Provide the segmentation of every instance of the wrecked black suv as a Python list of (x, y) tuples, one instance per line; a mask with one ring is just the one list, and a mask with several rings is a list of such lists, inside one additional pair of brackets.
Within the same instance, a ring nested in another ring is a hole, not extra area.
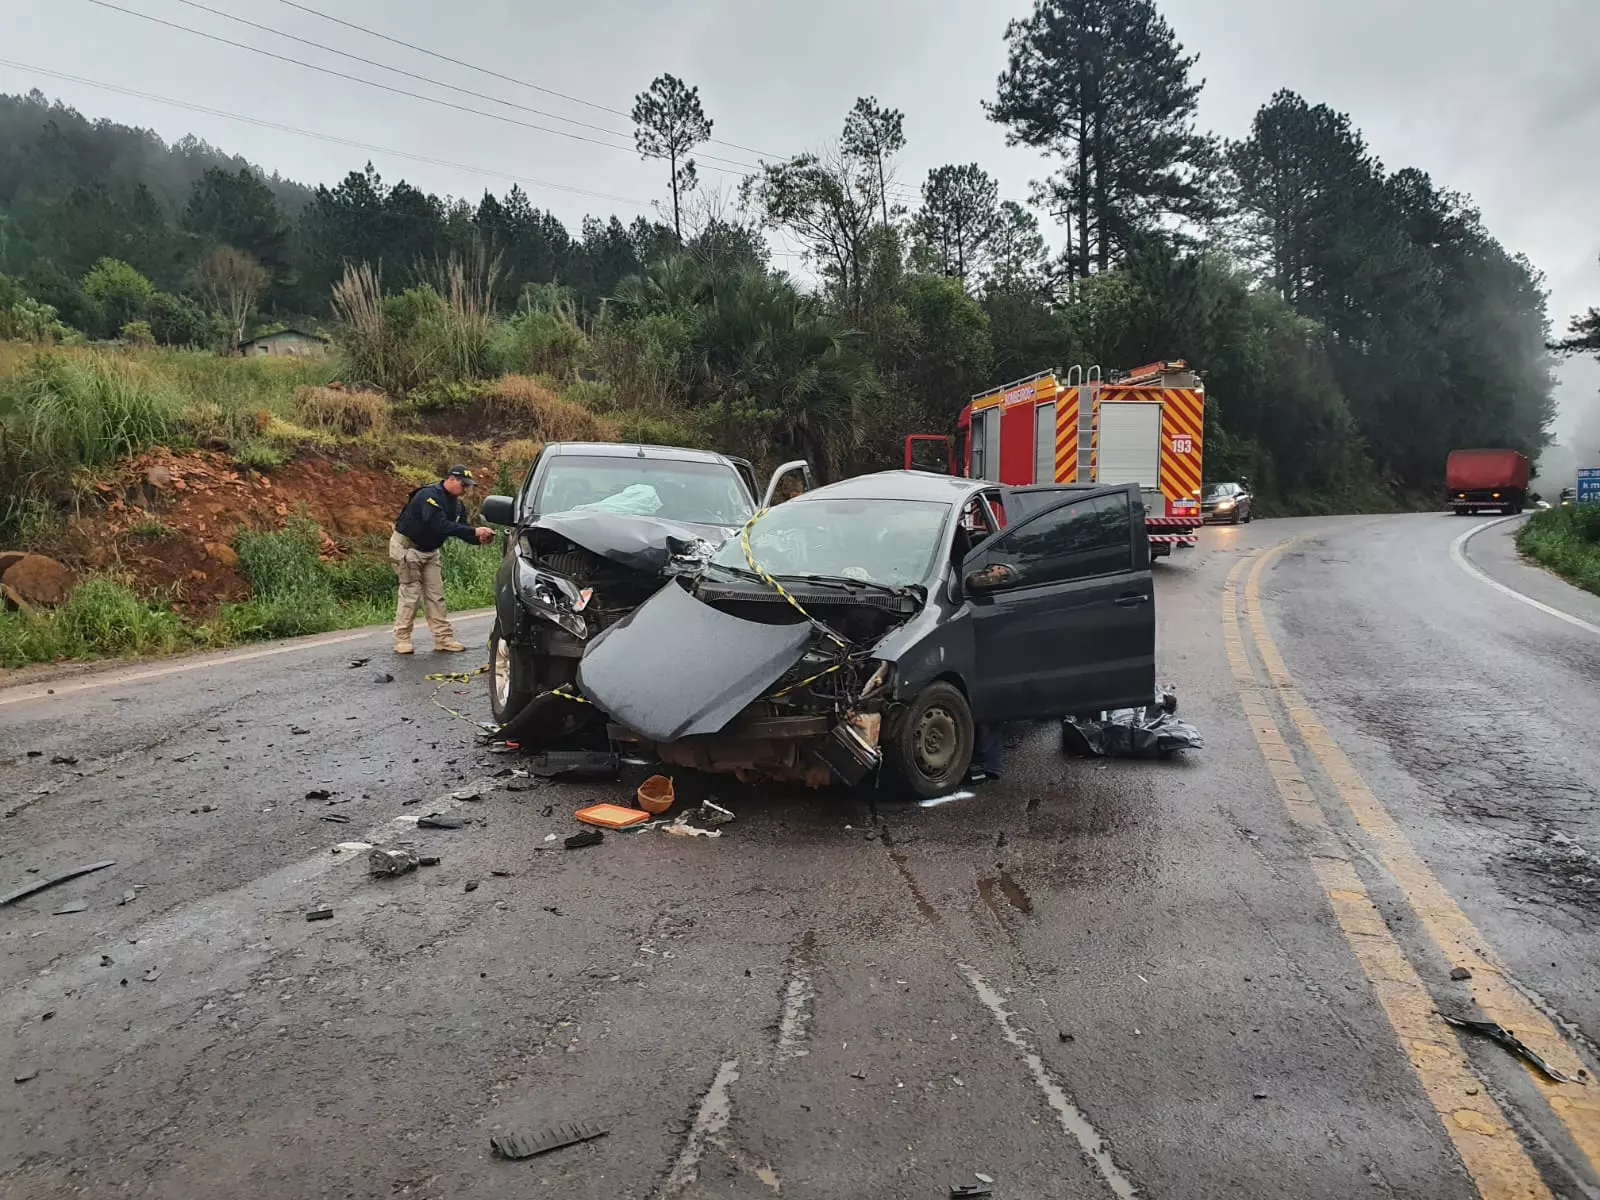
[(1142, 505), (1137, 487), (1006, 487), (915, 472), (884, 472), (811, 491), (764, 513), (692, 569), (681, 570), (631, 613), (603, 630), (584, 647), (570, 695), (549, 717), (565, 721), (604, 716), (609, 741), (666, 763), (736, 774), (739, 778), (858, 783), (882, 768), (915, 796), (934, 797), (957, 787), (967, 771), (974, 742), (974, 710), (994, 722), (1092, 713), (1145, 703), (1154, 690), (1154, 603)]
[[(514, 720), (538, 741), (550, 745), (595, 722), (563, 696), (575, 681), (577, 665), (591, 640), (653, 595), (665, 580), (685, 572), (696, 575), (719, 545), (757, 511), (750, 463), (707, 452), (677, 448), (603, 443), (551, 443), (535, 459), (517, 496), (489, 496), (481, 508), (485, 521), (512, 528), (496, 583), (496, 620), (490, 635), (490, 687), (493, 716), (503, 727)], [(762, 503), (769, 503), (785, 476), (798, 472), (809, 482), (808, 464), (796, 462), (779, 467), (770, 480)]]

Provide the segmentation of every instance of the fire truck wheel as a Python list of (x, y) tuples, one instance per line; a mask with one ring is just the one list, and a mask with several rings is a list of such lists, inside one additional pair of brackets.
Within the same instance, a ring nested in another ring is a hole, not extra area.
[(899, 786), (917, 799), (931, 799), (949, 793), (962, 783), (969, 768), (974, 745), (975, 729), (970, 707), (961, 692), (951, 684), (940, 681), (926, 686), (906, 709), (896, 731), (886, 748), (886, 760)]

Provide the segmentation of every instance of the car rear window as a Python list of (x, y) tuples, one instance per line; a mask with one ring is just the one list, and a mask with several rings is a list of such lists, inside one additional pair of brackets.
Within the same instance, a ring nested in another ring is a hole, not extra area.
[(563, 455), (550, 460), (532, 504), (533, 511), (546, 515), (576, 511), (595, 511), (654, 517), (681, 522), (731, 527), (747, 521), (754, 508), (735, 469), (722, 463), (663, 460), (649, 458)]

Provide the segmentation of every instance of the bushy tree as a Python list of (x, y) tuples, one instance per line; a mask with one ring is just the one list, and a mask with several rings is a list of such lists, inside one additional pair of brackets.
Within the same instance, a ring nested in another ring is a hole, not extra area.
[(94, 307), (96, 314), (96, 326), (91, 332), (104, 337), (114, 336), (127, 323), (142, 319), (154, 291), (151, 281), (126, 262), (103, 257), (83, 278), (81, 290)]

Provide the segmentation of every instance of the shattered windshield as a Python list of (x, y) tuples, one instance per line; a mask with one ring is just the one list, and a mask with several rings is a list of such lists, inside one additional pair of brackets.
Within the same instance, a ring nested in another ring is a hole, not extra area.
[[(944, 503), (873, 499), (800, 499), (777, 506), (756, 523), (750, 533), (751, 550), (757, 564), (768, 573), (781, 577), (815, 576), (900, 587), (923, 582), (939, 546), (950, 506)], [(713, 558), (713, 563), (739, 571), (748, 571), (748, 563), (736, 537), (724, 545)]]
[(658, 518), (678, 522), (732, 527), (743, 523), (753, 511), (735, 470), (716, 462), (670, 461), (650, 458), (559, 456), (549, 463), (539, 492), (533, 502), (533, 510), (545, 515), (583, 511)]

